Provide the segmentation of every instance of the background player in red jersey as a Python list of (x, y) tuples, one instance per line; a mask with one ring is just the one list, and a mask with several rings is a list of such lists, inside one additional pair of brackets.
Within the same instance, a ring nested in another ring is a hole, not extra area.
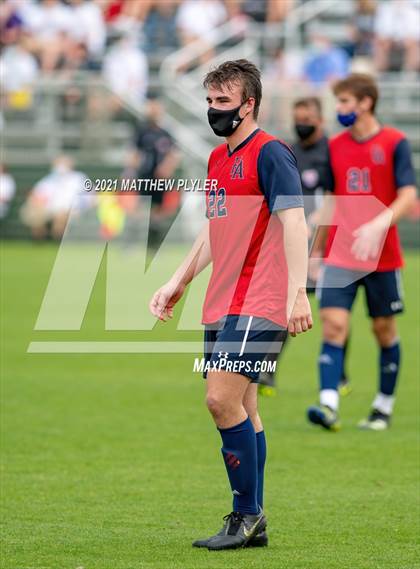
[[(362, 74), (354, 74), (335, 84), (334, 90), (337, 100), (337, 118), (342, 125), (351, 128), (330, 139), (331, 166), (334, 178), (334, 216), (327, 233), (320, 230), (314, 248), (313, 257), (324, 257), (325, 266), (319, 287), (320, 309), (323, 333), (323, 341), (319, 362), (320, 386), (320, 405), (308, 408), (308, 417), (311, 422), (331, 430), (339, 428), (338, 409), (339, 397), (337, 389), (342, 368), (343, 348), (348, 334), (351, 310), (359, 286), (364, 287), (369, 315), (372, 319), (372, 329), (379, 347), (379, 387), (369, 417), (359, 423), (359, 427), (382, 431), (389, 426), (394, 404), (394, 396), (400, 364), (400, 344), (394, 315), (403, 311), (400, 269), (403, 263), (396, 223), (413, 207), (416, 196), (415, 181), (409, 146), (404, 134), (393, 128), (381, 125), (375, 115), (375, 109), (378, 98), (378, 89), (372, 77)], [(326, 235), (325, 253), (323, 244)]]
[[(333, 180), (330, 164), (329, 143), (325, 129), (321, 99), (317, 97), (306, 97), (294, 100), (292, 116), (296, 138), (291, 147), (296, 157), (297, 165), (301, 179), (305, 213), (308, 227), (308, 238), (310, 246), (314, 238), (314, 232), (318, 224), (317, 219), (325, 193), (332, 190)], [(276, 370), (264, 372), (260, 377), (259, 390), (260, 395), (271, 396), (276, 395), (276, 376), (279, 372), (276, 365)], [(344, 347), (343, 369), (339, 386), (340, 395), (347, 395), (351, 390), (350, 382), (346, 370), (347, 341)], [(283, 341), (283, 346), (281, 352), (266, 355), (268, 359), (280, 362), (287, 350), (285, 350), (288, 337), (284, 332), (279, 332), (279, 341)], [(309, 278), (307, 284), (308, 294), (315, 292), (316, 282)]]
[(305, 331), (312, 327), (310, 306), (306, 294), (307, 266), (307, 233), (300, 180), (295, 157), (287, 145), (259, 129), (256, 122), (262, 94), (260, 71), (246, 59), (224, 63), (207, 75), (204, 84), (207, 89), (208, 119), (215, 134), (225, 137), (227, 142), (214, 149), (208, 162), (208, 179), (217, 180), (217, 189), (211, 189), (206, 196), (208, 221), (188, 256), (170, 280), (155, 293), (150, 303), (150, 311), (161, 320), (172, 317), (174, 304), (180, 299), (187, 284), (207, 265), (212, 261), (212, 271), (203, 308), (203, 322), (205, 326), (205, 358), (210, 367), (204, 371), (207, 390), (207, 404), (222, 438), (222, 453), (233, 495), (233, 512), (226, 517), (222, 530), (215, 536), (194, 542), (194, 546), (215, 550), (267, 545), (266, 521), (263, 511), (263, 488), (266, 447), (264, 431), (257, 407), (257, 389), (260, 367), (280, 330), (287, 327), (292, 336)]

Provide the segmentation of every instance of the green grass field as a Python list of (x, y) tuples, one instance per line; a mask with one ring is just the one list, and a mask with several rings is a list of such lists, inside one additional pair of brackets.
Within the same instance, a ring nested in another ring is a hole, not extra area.
[[(357, 301), (351, 346), (350, 373), (355, 391), (342, 402), (343, 429), (338, 435), (317, 430), (305, 422), (305, 408), (317, 399), (316, 362), (320, 331), (316, 315), (314, 331), (292, 340), (278, 372), (280, 389), (277, 398), (261, 400), (269, 451), (266, 479), (266, 508), (271, 543), (268, 549), (213, 552), (192, 549), (190, 541), (219, 529), (222, 516), (230, 511), (230, 497), (220, 452), (220, 439), (204, 405), (204, 387), (199, 375), (192, 373), (193, 354), (27, 354), (28, 343), (33, 340), (143, 338), (140, 333), (103, 332), (104, 278), (100, 272), (81, 332), (50, 332), (33, 330), (55, 256), (56, 246), (4, 243), (2, 249), (2, 504), (3, 538), (1, 568), (15, 569), (226, 569), (232, 567), (267, 569), (419, 569), (419, 411), (418, 256), (408, 255), (405, 273), (406, 311), (399, 324), (405, 354), (393, 428), (385, 433), (358, 432), (354, 424), (366, 414), (376, 389), (376, 353), (361, 297)], [(171, 337), (175, 327), (158, 325), (153, 337)], [(194, 332), (189, 336), (201, 341), (201, 333)]]

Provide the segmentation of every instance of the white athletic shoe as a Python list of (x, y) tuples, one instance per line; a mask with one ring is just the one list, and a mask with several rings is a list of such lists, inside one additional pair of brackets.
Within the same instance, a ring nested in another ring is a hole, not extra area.
[(387, 430), (390, 426), (391, 416), (382, 413), (374, 408), (368, 418), (363, 420), (358, 423), (358, 428), (365, 430), (382, 431)]

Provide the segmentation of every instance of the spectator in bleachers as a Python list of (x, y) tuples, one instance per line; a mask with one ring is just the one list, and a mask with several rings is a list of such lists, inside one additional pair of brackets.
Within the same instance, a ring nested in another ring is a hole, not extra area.
[(0, 44), (3, 46), (11, 45), (17, 42), (20, 36), (23, 25), (23, 20), (19, 13), (18, 0), (6, 0), (0, 4)]
[(265, 102), (263, 100), (260, 111), (261, 121), (265, 124), (270, 124), (271, 128), (280, 131), (290, 123), (290, 108), (292, 101), (301, 90), (303, 79), (303, 65), (304, 63), (302, 51), (298, 49), (284, 49), (283, 41), (277, 48), (272, 50), (272, 55), (268, 60), (264, 69), (264, 73), (263, 77), (266, 93), (269, 94)]
[[(240, 0), (241, 8), (244, 14), (245, 14), (255, 21), (261, 23), (267, 23), (283, 21), (294, 4), (296, 0)], [(239, 0), (232, 0), (237, 2)]]
[(126, 35), (119, 38), (106, 54), (103, 61), (103, 77), (109, 87), (117, 97), (113, 101), (112, 106), (115, 112), (119, 107), (118, 97), (125, 99), (136, 106), (140, 105), (144, 102), (148, 86), (148, 62), (145, 55), (138, 46), (136, 38), (131, 35)]
[(106, 28), (103, 13), (98, 4), (91, 0), (70, 0), (70, 4), (73, 14), (73, 28), (71, 32), (76, 44), (83, 43), (87, 48), (88, 54), (90, 59), (98, 61), (103, 55), (106, 42)]
[(32, 106), (32, 94), (33, 86), (39, 74), (38, 64), (35, 58), (27, 48), (27, 37), (22, 33), (17, 43), (8, 45), (2, 52), (0, 56), (0, 88), (5, 106), (17, 110), (25, 110)]
[[(89, 56), (88, 48), (83, 41), (71, 43), (62, 62), (60, 76), (69, 80), (75, 78), (78, 71), (86, 71), (92, 69), (92, 65)], [(95, 69), (94, 64), (93, 69)]]
[(74, 58), (75, 51), (80, 50), (82, 43), (86, 48), (86, 68), (93, 69), (98, 68), (104, 51), (107, 32), (102, 11), (94, 0), (69, 0), (65, 3), (61, 0), (41, 0), (37, 2), (29, 0), (22, 3), (17, 0), (8, 0), (0, 11), (0, 26), (2, 37), (2, 42), (8, 45), (17, 43), (23, 31), (26, 39), (26, 47), (39, 61), (42, 72), (50, 72), (66, 68), (68, 60)]
[(98, 0), (98, 4), (99, 4), (103, 12), (105, 21), (108, 26), (113, 26), (118, 19), (123, 11), (123, 7), (126, 0)]
[(349, 71), (349, 56), (343, 49), (333, 44), (328, 36), (322, 30), (316, 22), (315, 22), (310, 30), (310, 42), (308, 46), (303, 70), (304, 78), (315, 87), (320, 87), (342, 77), (346, 76)]
[(187, 45), (193, 42), (198, 41), (202, 42), (203, 50), (198, 58), (199, 62), (202, 64), (209, 60), (213, 54), (212, 44), (215, 38), (214, 30), (226, 21), (228, 14), (222, 0), (184, 0), (179, 8), (176, 19), (176, 23), (182, 45)]
[(111, 36), (115, 33), (119, 34), (124, 33), (138, 33), (141, 27), (141, 23), (145, 20), (149, 11), (152, 0), (143, 0), (139, 1), (127, 0), (98, 0), (103, 11), (105, 20), (110, 31)]
[(96, 70), (96, 65), (89, 57), (87, 46), (82, 42), (74, 42), (70, 47), (66, 53), (60, 70), (58, 73), (60, 77), (68, 82), (64, 90), (60, 107), (62, 117), (70, 120), (77, 119), (79, 113), (84, 107), (86, 91), (78, 84), (77, 79), (81, 77), (81, 74), (92, 70)]
[[(390, 0), (387, 2), (381, 3), (378, 7), (375, 22), (375, 30), (376, 34), (375, 47), (375, 63), (378, 71), (386, 71), (395, 70), (399, 68), (408, 71), (415, 72), (419, 70), (420, 12), (419, 5), (407, 0)], [(398, 55), (402, 61), (400, 65), (393, 63), (392, 59), (398, 59)]]
[(144, 46), (146, 51), (151, 54), (162, 48), (177, 48), (179, 43), (176, 28), (176, 15), (179, 3), (179, 0), (167, 0), (163, 2), (156, 0), (151, 3), (150, 9), (145, 20), (143, 29), (144, 37)]
[(354, 15), (352, 19), (353, 34), (352, 43), (352, 52), (350, 55), (353, 57), (373, 57), (373, 46), (375, 34), (375, 17), (377, 6), (375, 0), (357, 0)]
[[(61, 155), (53, 163), (51, 172), (36, 183), (20, 211), (21, 218), (24, 224), (30, 227), (34, 239), (41, 239), (47, 237), (50, 229), (51, 235), (54, 239), (60, 239), (64, 232), (69, 214), (72, 208), (76, 207), (85, 202), (86, 193), (84, 190), (85, 174), (75, 170), (72, 159), (65, 155)], [(88, 198), (92, 198), (89, 193)]]
[(238, 37), (244, 37), (248, 28), (249, 15), (246, 14), (243, 9), (243, 4), (242, 0), (224, 0), (224, 4), (226, 9), (226, 18), (229, 22), (232, 30), (236, 31)]
[(281, 46), (274, 50), (271, 57), (269, 59), (265, 69), (265, 75), (268, 80), (285, 83), (296, 82), (302, 80), (303, 72), (303, 59), (301, 51), (290, 49), (286, 51), (283, 46)]
[(16, 186), (14, 178), (7, 172), (4, 165), (0, 163), (0, 219), (4, 219), (7, 215), (9, 211), (11, 203), (15, 195), (16, 191)]
[(267, 18), (267, 8), (268, 0), (226, 0), (226, 4), (230, 18), (232, 10), (239, 11), (248, 18), (254, 21), (261, 23), (265, 22)]
[(19, 10), (31, 39), (30, 49), (39, 58), (41, 68), (43, 72), (51, 72), (56, 69), (67, 51), (72, 40), (72, 34), (75, 24), (73, 11), (69, 6), (64, 4), (59, 0), (40, 0), (39, 3), (29, 1), (21, 4)]

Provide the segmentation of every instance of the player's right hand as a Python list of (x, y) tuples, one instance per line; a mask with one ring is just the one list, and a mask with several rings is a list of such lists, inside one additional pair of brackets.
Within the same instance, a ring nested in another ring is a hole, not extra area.
[(300, 289), (296, 297), (288, 322), (288, 332), (293, 337), (312, 328), (313, 323), (310, 304), (306, 293), (306, 289)]
[(351, 248), (351, 251), (355, 258), (360, 261), (366, 261), (369, 259), (378, 259), (380, 254), (386, 231), (389, 229), (389, 219), (388, 219), (377, 218), (359, 227), (352, 233), (355, 238)]
[(155, 292), (149, 304), (150, 312), (157, 318), (164, 322), (173, 317), (173, 308), (182, 296), (186, 286), (182, 283), (177, 283), (170, 281)]

